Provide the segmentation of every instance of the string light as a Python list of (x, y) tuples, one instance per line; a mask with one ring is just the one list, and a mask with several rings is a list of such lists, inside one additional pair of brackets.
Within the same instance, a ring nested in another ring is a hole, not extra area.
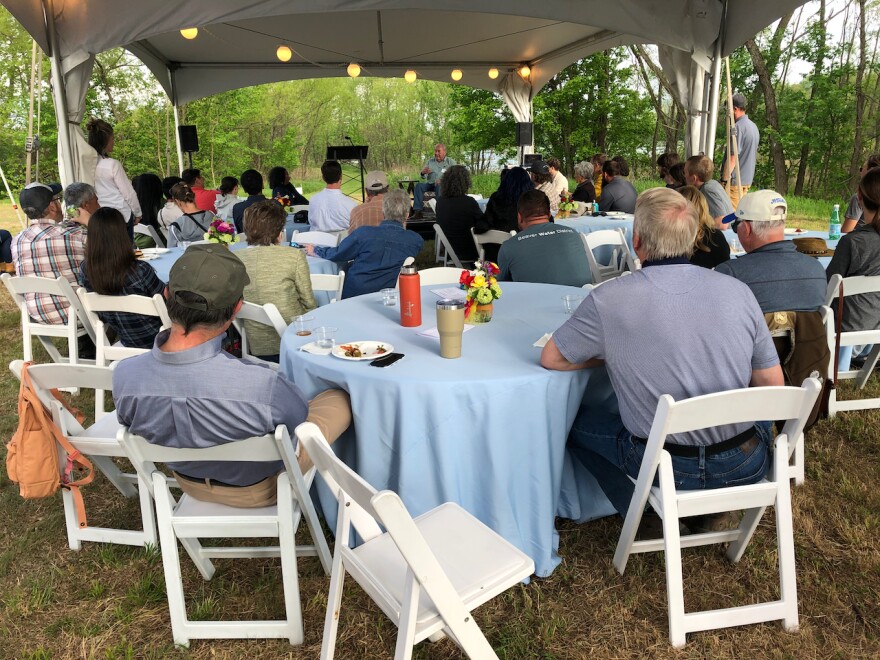
[(198, 28), (195, 27), (191, 28), (180, 29), (180, 33), (185, 39), (192, 40), (196, 38), (198, 34)]
[(417, 78), (417, 73), (413, 70), (407, 70), (405, 73), (404, 78), (406, 82), (411, 83), (415, 82)]
[(282, 45), (277, 48), (276, 55), (279, 60), (283, 62), (288, 62), (292, 56), (292, 52), (290, 48), (285, 45)]
[(348, 75), (352, 78), (355, 78), (359, 76), (361, 72), (361, 68), (359, 64), (353, 62), (348, 65), (347, 70)]
[(528, 65), (524, 65), (520, 68), (519, 73), (522, 78), (526, 79), (530, 76), (531, 70), (529, 66)]
[(463, 75), (461, 70), (459, 69), (453, 69), (451, 72), (451, 76), (452, 80), (457, 81), (461, 80), (462, 76)]
[(498, 69), (493, 67), (489, 69), (488, 74), (489, 78), (494, 80), (498, 77), (499, 73)]

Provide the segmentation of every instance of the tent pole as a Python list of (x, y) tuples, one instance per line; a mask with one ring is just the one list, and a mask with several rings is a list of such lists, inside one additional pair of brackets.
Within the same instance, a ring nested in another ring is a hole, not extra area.
[(720, 37), (716, 44), (713, 61), (711, 79), (710, 106), (708, 114), (708, 129), (705, 138), (704, 152), (710, 159), (714, 161), (715, 138), (717, 129), (720, 91), (721, 65), (721, 47)]
[(53, 98), (55, 102), (55, 109), (59, 143), (61, 150), (61, 159), (63, 166), (61, 173), (62, 185), (66, 186), (75, 181), (76, 174), (74, 169), (69, 128), (66, 90), (62, 70), (54, 18), (53, 0), (43, 0), (43, 7), (45, 15), (48, 41), (51, 52), (51, 69)]
[(22, 228), (26, 230), (27, 226), (21, 215), (17, 202), (11, 191), (2, 166), (0, 166), (0, 177), (2, 177), (3, 184), (10, 201)]
[(28, 130), (26, 150), (26, 165), (25, 184), (32, 183), (32, 165), (34, 153), (33, 131), (34, 117), (35, 83), (37, 51), (37, 44), (36, 40), (32, 40), (32, 52), (30, 72), (29, 104), (28, 123)]
[(173, 111), (175, 126), (175, 132), (174, 130), (178, 165), (178, 174), (184, 170), (183, 155), (181, 147), (179, 132), (179, 124), (180, 126), (178, 106), (175, 104), (173, 107)]

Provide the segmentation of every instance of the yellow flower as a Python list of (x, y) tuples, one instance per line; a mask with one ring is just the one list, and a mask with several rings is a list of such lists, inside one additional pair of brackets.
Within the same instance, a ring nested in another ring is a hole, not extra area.
[(498, 280), (494, 277), (490, 277), (489, 282), (490, 286), (496, 285), (497, 281)]
[(486, 286), (486, 282), (485, 277), (481, 275), (477, 275), (473, 280), (471, 285), (472, 287), (481, 288)]

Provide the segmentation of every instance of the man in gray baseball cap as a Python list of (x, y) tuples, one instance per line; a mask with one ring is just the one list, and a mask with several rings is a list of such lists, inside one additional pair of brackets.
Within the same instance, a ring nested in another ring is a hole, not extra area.
[[(283, 375), (263, 365), (236, 358), (222, 350), (223, 340), (233, 319), (243, 305), (243, 290), (250, 281), (243, 262), (225, 247), (213, 243), (191, 246), (173, 265), (165, 295), (171, 328), (158, 334), (151, 352), (119, 362), (113, 375), (113, 393), (119, 422), (153, 443), (176, 447), (201, 448), (274, 432), (277, 425), (285, 424), (291, 434), (297, 425), (307, 420), (316, 423), (331, 443), (351, 424), (349, 395), (339, 390), (328, 390), (308, 401), (302, 392)], [(284, 468), (280, 462), (201, 462), (177, 463), (170, 465), (183, 491), (197, 499), (242, 507), (266, 507), (276, 502), (276, 477)], [(312, 464), (303, 450), (298, 459), (303, 472)]]

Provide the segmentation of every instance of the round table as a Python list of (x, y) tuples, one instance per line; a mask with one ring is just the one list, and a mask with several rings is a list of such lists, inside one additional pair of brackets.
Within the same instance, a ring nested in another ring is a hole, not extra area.
[[(503, 283), (503, 297), (494, 303), (493, 321), (464, 332), (461, 359), (448, 360), (439, 356), (439, 340), (418, 334), (435, 326), (436, 286), (422, 287), (422, 327), (409, 329), (399, 325), (399, 308), (383, 306), (379, 293), (356, 297), (314, 310), (315, 324), (338, 328), (337, 343), (364, 340), (385, 341), (407, 357), (387, 368), (297, 350), (315, 337), (299, 337), (290, 328), (281, 341), (281, 370), (310, 397), (328, 388), (341, 388), (350, 393), (355, 424), (333, 446), (338, 455), (374, 487), (398, 492), (414, 516), (445, 502), (454, 500), (535, 559), (537, 575), (548, 576), (559, 562), (554, 522), (562, 490), (571, 516), (583, 521), (613, 512), (591, 477), (572, 483), (573, 471), (565, 450), (567, 435), (591, 379), (601, 383), (596, 398), (607, 397), (610, 389), (603, 369), (564, 372), (547, 370), (539, 365), (540, 349), (532, 344), (566, 321), (562, 295), (585, 292), (581, 289), (547, 284)], [(332, 528), (337, 503), (325, 489), (319, 492), (324, 512)], [(563, 484), (564, 471), (570, 483)]]

